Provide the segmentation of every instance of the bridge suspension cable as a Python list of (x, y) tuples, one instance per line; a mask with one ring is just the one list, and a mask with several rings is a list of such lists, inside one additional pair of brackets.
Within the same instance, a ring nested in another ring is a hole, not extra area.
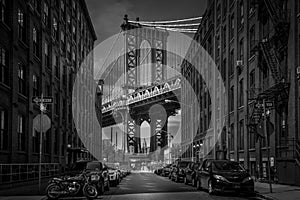
[(155, 24), (159, 24), (172, 23), (183, 22), (190, 21), (201, 20), (202, 18), (201, 16), (199, 17), (188, 18), (176, 20), (162, 21), (139, 21), (129, 20), (129, 22), (140, 23)]

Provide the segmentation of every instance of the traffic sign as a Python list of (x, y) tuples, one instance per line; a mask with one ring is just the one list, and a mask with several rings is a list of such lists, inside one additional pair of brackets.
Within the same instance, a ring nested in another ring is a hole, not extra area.
[(267, 101), (266, 100), (265, 105), (267, 109), (269, 108), (273, 108), (274, 106), (274, 102), (272, 101)]
[(41, 98), (43, 97), (39, 97), (35, 96), (37, 97), (32, 97), (32, 103), (49, 103), (49, 104), (53, 103), (53, 97), (45, 97)]
[(33, 127), (36, 131), (40, 132), (43, 131), (41, 132), (46, 132), (47, 130), (51, 128), (51, 119), (45, 114), (42, 115), (38, 114), (33, 120)]

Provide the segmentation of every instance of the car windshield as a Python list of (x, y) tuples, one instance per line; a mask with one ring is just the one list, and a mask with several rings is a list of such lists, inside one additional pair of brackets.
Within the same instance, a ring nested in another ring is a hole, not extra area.
[(75, 163), (72, 167), (71, 170), (76, 171), (82, 171), (86, 168), (87, 162), (79, 162)]
[(182, 168), (187, 167), (187, 165), (190, 163), (186, 162), (179, 162), (178, 165), (178, 167)]
[(100, 170), (101, 168), (100, 163), (94, 162), (91, 162), (87, 163), (86, 169), (89, 170)]
[(216, 171), (245, 171), (245, 170), (239, 163), (233, 162), (223, 161), (219, 161), (217, 162), (213, 162), (213, 170)]

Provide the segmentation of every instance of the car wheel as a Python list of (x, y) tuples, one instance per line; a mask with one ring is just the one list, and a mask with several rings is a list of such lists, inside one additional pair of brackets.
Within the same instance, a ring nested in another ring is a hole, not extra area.
[(195, 187), (196, 186), (196, 182), (194, 178), (192, 178), (192, 186)]
[(214, 188), (211, 180), (209, 180), (208, 185), (208, 192), (210, 195), (214, 194)]
[(187, 179), (188, 178), (184, 177), (184, 184), (188, 185), (186, 184), (188, 184)]
[(100, 183), (102, 184), (100, 185), (98, 193), (101, 195), (103, 195), (105, 190), (104, 183)]
[(197, 180), (196, 185), (197, 190), (201, 190), (202, 189), (200, 180)]
[(110, 189), (110, 185), (108, 180), (106, 187), (105, 185), (105, 191), (109, 191)]

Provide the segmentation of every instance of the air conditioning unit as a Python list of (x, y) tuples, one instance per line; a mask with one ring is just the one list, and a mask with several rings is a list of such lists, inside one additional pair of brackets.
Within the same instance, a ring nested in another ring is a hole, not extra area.
[(237, 60), (237, 66), (243, 66), (243, 61), (241, 60)]
[(297, 79), (300, 80), (300, 66), (298, 66), (296, 71), (297, 71), (296, 75), (297, 73)]
[(298, 66), (297, 69), (297, 75), (300, 75), (300, 66)]

